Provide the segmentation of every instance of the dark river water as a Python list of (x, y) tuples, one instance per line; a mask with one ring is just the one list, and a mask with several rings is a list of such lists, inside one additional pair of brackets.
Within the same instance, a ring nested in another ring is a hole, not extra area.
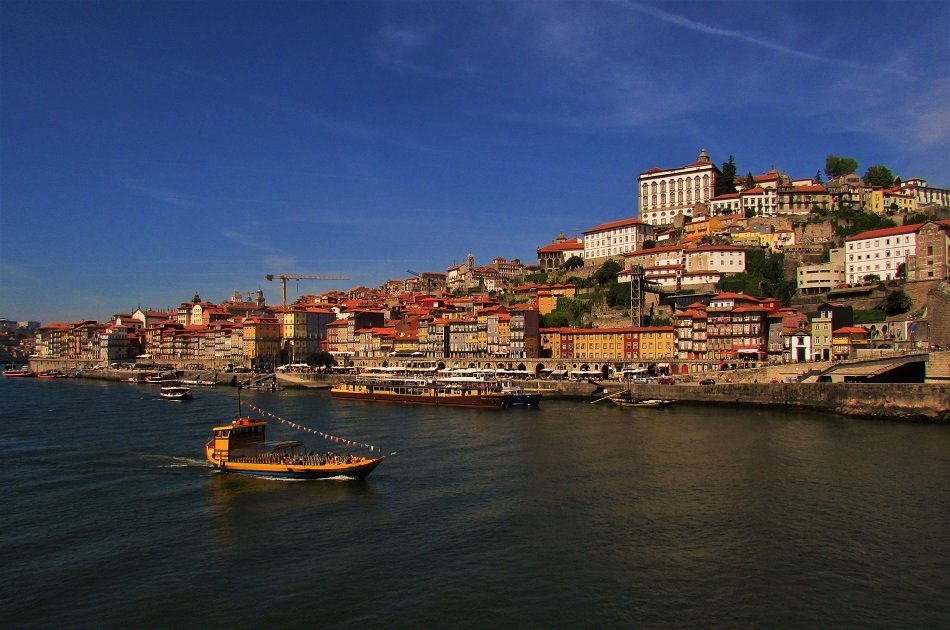
[[(74, 380), (0, 379), (0, 408), (5, 486), (0, 501), (0, 618), (7, 627), (421, 627), (476, 628), (493, 627), (950, 627), (950, 426), (895, 423), (783, 411), (677, 405), (664, 409), (624, 409), (600, 402), (544, 400), (538, 410), (480, 411), (333, 401), (322, 391), (244, 392), (245, 400), (292, 422), (395, 452), (365, 481), (280, 482), (217, 473), (204, 464), (202, 447), (213, 424), (234, 418), (237, 407), (233, 388), (198, 390), (190, 403), (161, 401), (154, 386)], [(316, 450), (343, 449), (271, 420), (269, 439), (303, 439)]]

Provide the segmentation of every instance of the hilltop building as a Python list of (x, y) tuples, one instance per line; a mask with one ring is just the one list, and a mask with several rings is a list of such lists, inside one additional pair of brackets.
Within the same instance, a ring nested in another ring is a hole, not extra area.
[(563, 233), (560, 233), (553, 243), (537, 249), (538, 262), (538, 266), (541, 271), (553, 271), (559, 269), (568, 260), (573, 256), (578, 256), (584, 259), (584, 240), (580, 238), (567, 239)]
[(653, 237), (653, 227), (637, 219), (632, 218), (598, 225), (584, 232), (584, 251), (583, 256), (586, 262), (591, 261), (595, 264), (600, 260), (615, 256), (621, 256), (628, 252), (634, 251), (642, 248), (644, 241)]
[(652, 226), (667, 225), (673, 223), (674, 217), (681, 216), (693, 217), (699, 206), (707, 206), (715, 194), (716, 180), (721, 174), (720, 170), (710, 159), (705, 149), (702, 149), (695, 162), (680, 167), (669, 169), (652, 168), (638, 175), (639, 207), (639, 219)]

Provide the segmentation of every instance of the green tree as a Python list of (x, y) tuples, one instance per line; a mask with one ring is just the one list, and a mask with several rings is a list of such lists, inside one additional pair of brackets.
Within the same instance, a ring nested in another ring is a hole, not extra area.
[(609, 291), (606, 297), (608, 306), (612, 308), (630, 308), (630, 295), (631, 287), (630, 283), (621, 283), (617, 282), (610, 285)]
[(736, 166), (734, 162), (734, 158), (731, 154), (728, 161), (723, 163), (721, 171), (721, 175), (716, 178), (715, 187), (715, 195), (720, 195), (724, 194), (735, 193), (735, 188)]
[(643, 245), (642, 248), (645, 249), (652, 249), (656, 247), (656, 242), (653, 240), (648, 239), (643, 241)]
[(323, 351), (320, 351), (309, 354), (304, 362), (313, 367), (322, 367), (326, 368), (336, 365), (336, 360), (330, 353)]
[(575, 270), (584, 267), (584, 259), (580, 256), (575, 254), (570, 257), (562, 264), (562, 268), (568, 271)]
[(895, 178), (892, 172), (884, 165), (875, 165), (868, 167), (863, 178), (864, 183), (873, 186), (890, 187), (894, 185)]
[(600, 285), (606, 285), (612, 281), (616, 281), (617, 276), (623, 269), (622, 264), (612, 259), (607, 259), (591, 277)]
[(744, 189), (748, 190), (755, 187), (755, 181), (753, 175), (750, 170), (747, 175), (744, 184)]
[(858, 168), (858, 162), (852, 158), (829, 154), (826, 159), (825, 172), (826, 176), (833, 178), (851, 174), (856, 172)]
[(836, 227), (836, 234), (840, 237), (845, 238), (864, 231), (880, 229), (897, 226), (893, 220), (875, 213), (861, 211), (848, 207), (843, 207), (838, 214), (839, 221)]
[(822, 177), (821, 172), (820, 170), (816, 172), (816, 174), (814, 180), (817, 184), (824, 184), (823, 178)]
[(911, 308), (913, 304), (912, 300), (906, 293), (901, 290), (889, 292), (881, 306), (882, 310), (889, 316), (896, 315), (908, 312)]
[(543, 327), (564, 327), (568, 326), (577, 327), (581, 326), (585, 315), (591, 311), (591, 302), (577, 298), (563, 297), (558, 300), (555, 310), (541, 318)]

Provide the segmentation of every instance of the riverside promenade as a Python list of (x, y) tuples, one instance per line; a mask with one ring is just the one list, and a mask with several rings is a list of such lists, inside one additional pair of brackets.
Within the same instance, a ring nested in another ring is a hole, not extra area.
[[(779, 407), (805, 409), (854, 416), (916, 422), (950, 422), (950, 384), (830, 383), (757, 383), (753, 382), (727, 383), (706, 386), (693, 383), (665, 385), (657, 384), (629, 384), (619, 381), (557, 381), (529, 379), (517, 382), (529, 392), (540, 392), (546, 396), (577, 399), (589, 404), (609, 393), (629, 389), (640, 398), (674, 399), (682, 403), (712, 404), (718, 407), (743, 406)], [(279, 374), (280, 383), (286, 387), (314, 388), (323, 389), (331, 387), (343, 377), (336, 375), (310, 374)]]
[[(731, 371), (728, 376), (739, 382), (699, 385), (696, 381), (669, 385), (655, 384), (629, 384), (625, 382), (599, 379), (582, 381), (531, 379), (517, 381), (528, 391), (542, 393), (545, 397), (570, 398), (587, 404), (608, 393), (630, 388), (634, 395), (643, 398), (674, 399), (683, 403), (715, 405), (720, 407), (757, 406), (796, 408), (861, 417), (913, 422), (950, 422), (950, 382), (905, 383), (756, 382), (741, 371)], [(346, 376), (335, 374), (304, 373), (277, 373), (279, 385), (287, 388), (328, 389)], [(245, 384), (268, 375), (215, 372), (184, 372), (182, 377), (195, 376), (213, 379), (219, 386)], [(133, 370), (101, 368), (80, 371), (81, 378), (121, 381), (133, 374)]]

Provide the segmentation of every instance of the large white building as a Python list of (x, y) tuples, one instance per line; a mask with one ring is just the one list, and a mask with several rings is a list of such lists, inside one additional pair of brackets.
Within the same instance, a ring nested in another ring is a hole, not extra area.
[(694, 208), (697, 204), (707, 204), (714, 196), (717, 176), (721, 173), (703, 148), (696, 162), (678, 168), (668, 169), (652, 168), (640, 174), (638, 178), (639, 204), (639, 219), (651, 225), (666, 225), (672, 223), (674, 218), (679, 215), (692, 216)]
[(867, 231), (848, 238), (846, 244), (846, 282), (850, 284), (863, 283), (868, 276), (876, 276), (881, 280), (887, 281), (896, 278), (899, 265), (908, 262), (908, 257), (916, 254), (916, 234), (923, 224), (912, 224), (903, 226)]
[(950, 189), (933, 187), (929, 186), (926, 180), (918, 178), (911, 178), (901, 183), (900, 187), (913, 194), (919, 205), (929, 205), (931, 204), (944, 207), (950, 206)]
[(653, 227), (639, 220), (631, 218), (599, 225), (584, 232), (583, 242), (584, 240), (583, 256), (585, 261), (596, 259), (622, 255), (642, 248), (644, 240), (652, 238), (653, 234)]

